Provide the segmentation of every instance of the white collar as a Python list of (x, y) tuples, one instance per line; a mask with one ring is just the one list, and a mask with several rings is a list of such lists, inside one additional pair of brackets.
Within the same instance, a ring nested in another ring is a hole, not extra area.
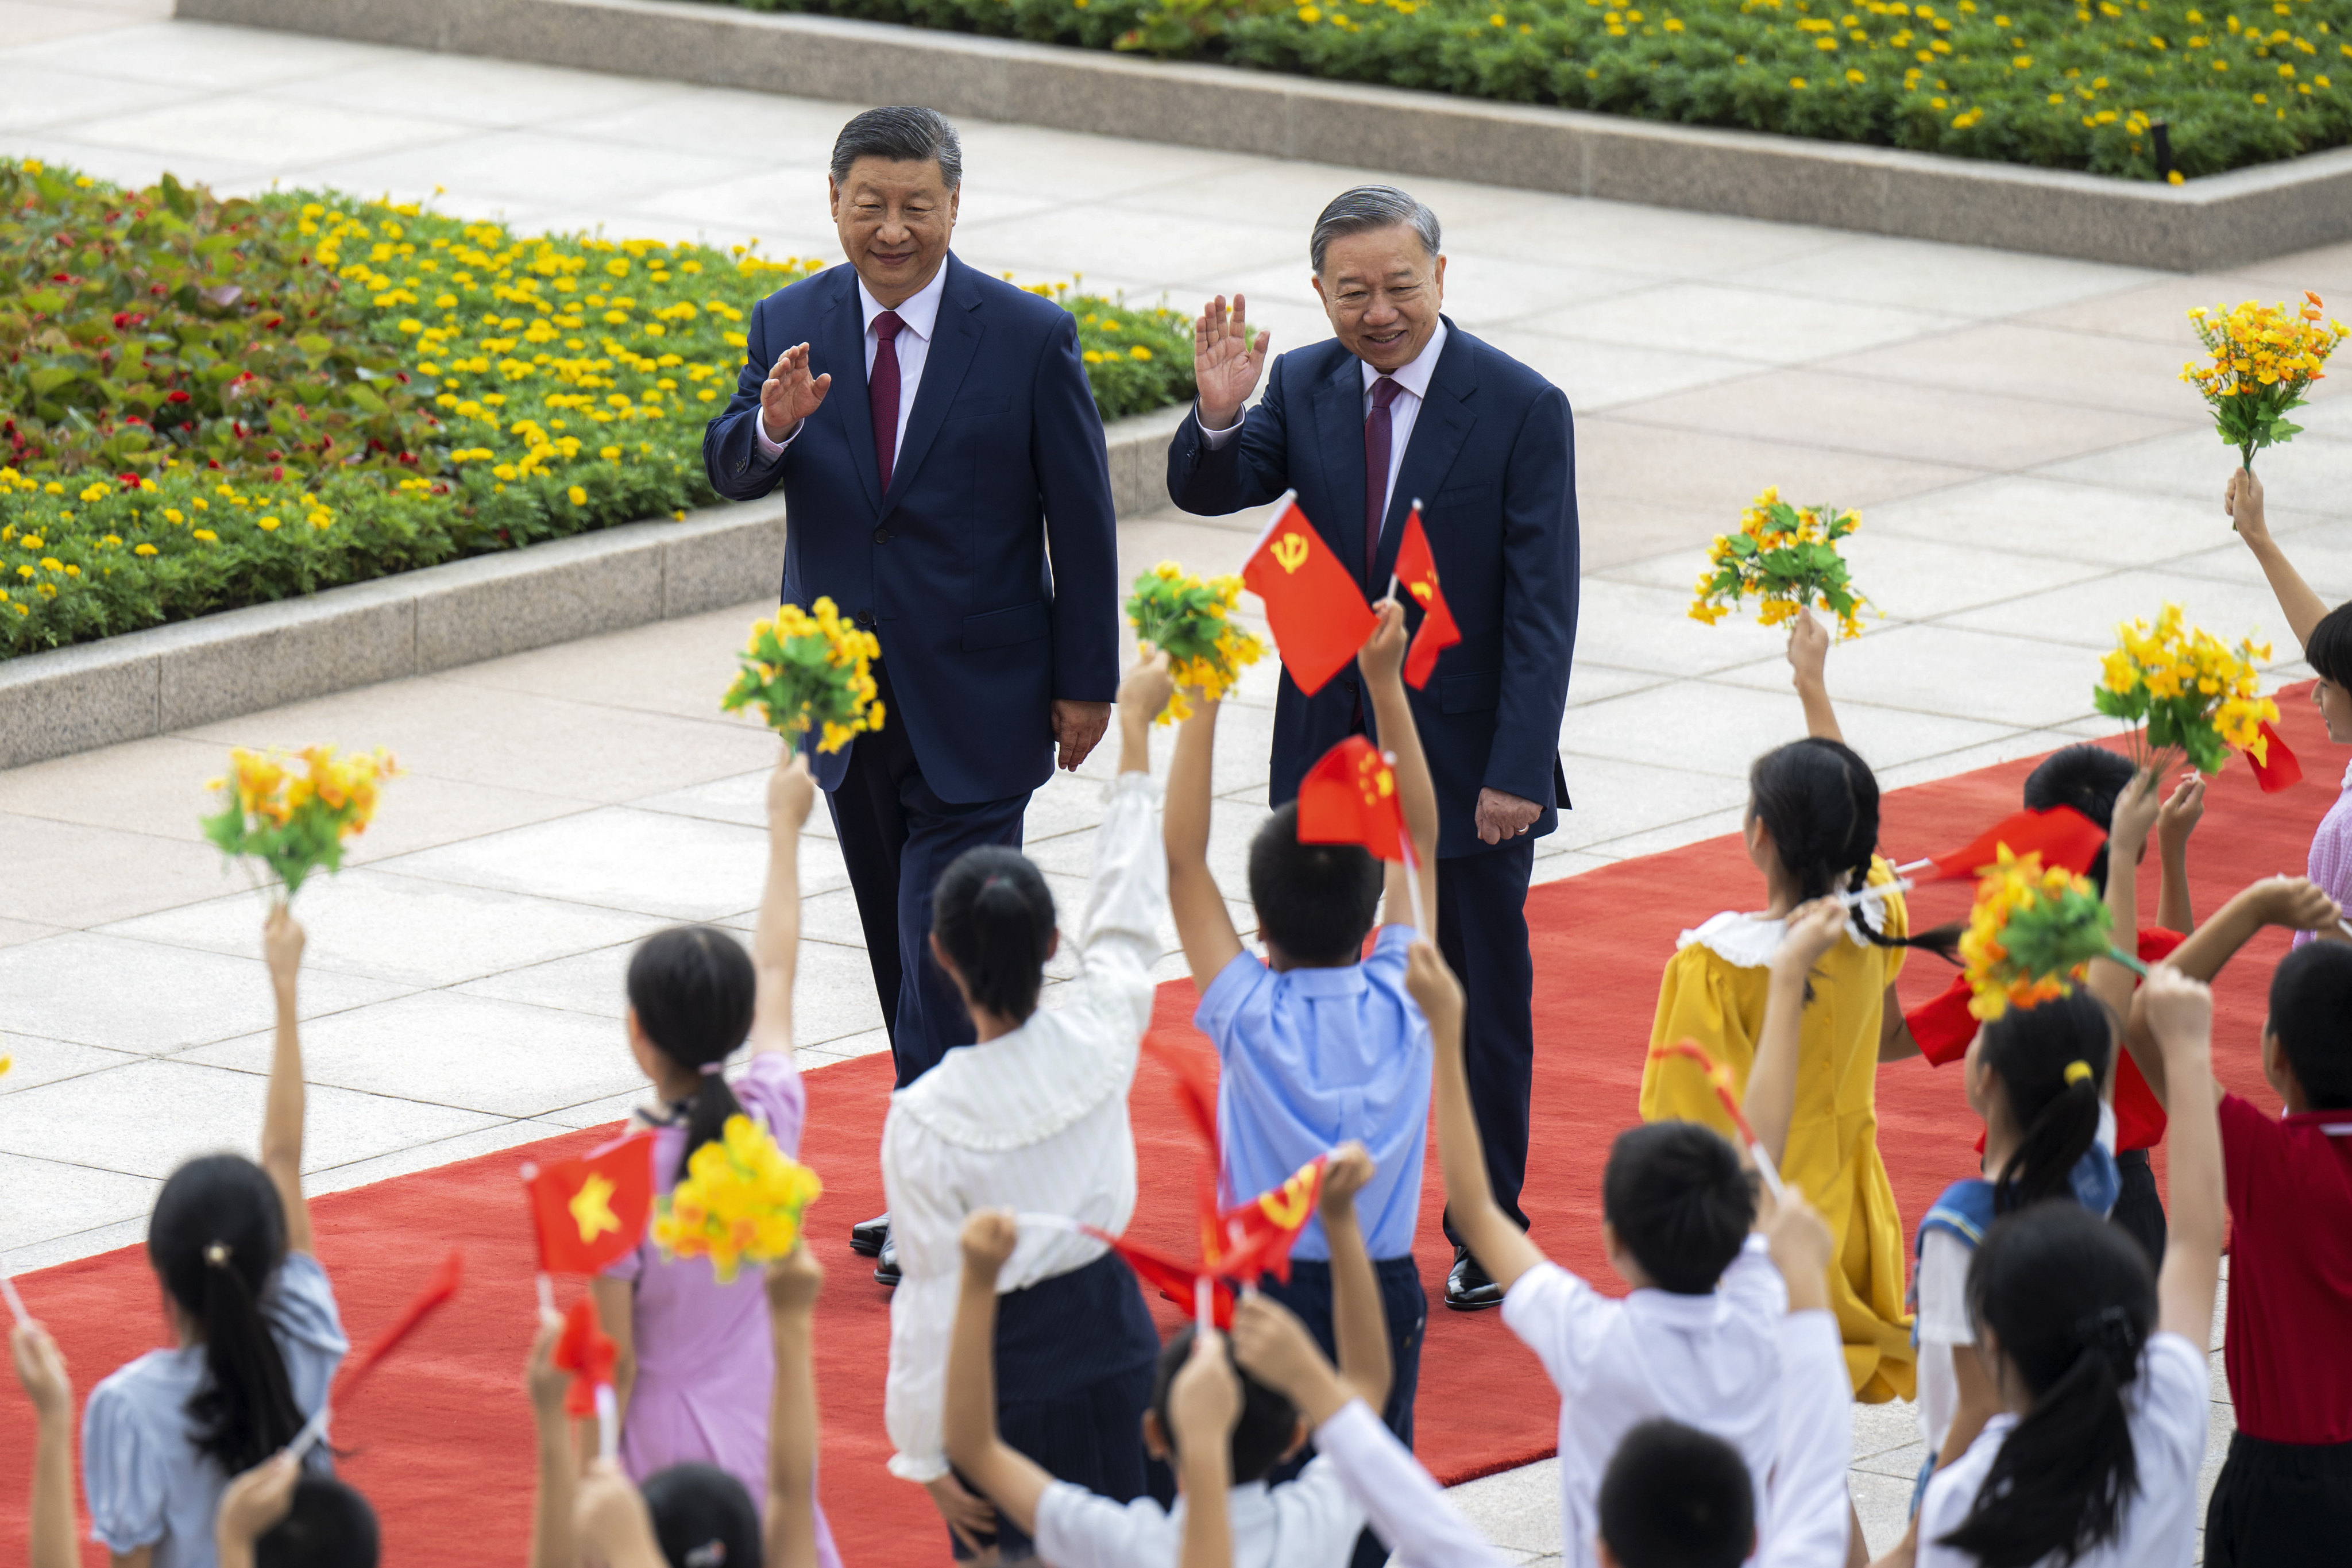
[[(1695, 943), (1706, 946), (1738, 968), (1766, 968), (1786, 935), (1787, 921), (1758, 914), (1726, 911), (1710, 918), (1698, 928), (1681, 932), (1676, 944), (1678, 951)], [(1874, 931), (1885, 931), (1885, 900), (1873, 898), (1860, 902), (1864, 921)], [(1849, 922), (1844, 934), (1858, 946), (1871, 945)]]
[(1417, 399), (1424, 399), (1448, 334), (1447, 325), (1441, 317), (1433, 334), (1421, 352), (1412, 362), (1393, 372), (1382, 373), (1368, 363), (1359, 360), (1362, 386), (1367, 393), (1384, 373)]
[[(933, 337), (943, 294), (947, 266), (944, 258), (929, 281), (896, 309), (904, 329), (928, 343)], [(876, 317), (887, 309), (872, 295), (861, 276), (857, 284), (864, 330), (871, 332)]]
[(1099, 1015), (1086, 980), (1066, 986), (1059, 1011), (1037, 1010), (1019, 1027), (985, 1043), (951, 1048), (915, 1083), (895, 1092), (892, 1105), (943, 1140), (969, 1150), (999, 1152), (1039, 1142), (1067, 1128), (1109, 1100), (1124, 1096), (1137, 1068), (1140, 1039)]

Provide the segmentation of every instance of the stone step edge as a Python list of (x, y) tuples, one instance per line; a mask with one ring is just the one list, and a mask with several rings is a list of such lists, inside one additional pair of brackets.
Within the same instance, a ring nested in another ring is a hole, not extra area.
[(756, 12), (703, 0), (176, 0), (184, 18), (862, 104), (918, 101), (961, 116), (1676, 208), (2183, 271), (2227, 267), (2352, 238), (2352, 147), (2168, 186), (1946, 156), (1457, 97), (814, 16)]
[[(691, 511), (684, 521), (645, 521), (71, 646), (0, 659), (0, 769), (188, 728), (381, 681), (431, 673), (593, 635), (773, 597), (781, 583), (786, 518), (782, 497)], [(1116, 422), (1106, 430), (1115, 502), (1122, 518), (1164, 509), (1166, 443), (1186, 410), (1180, 405)]]

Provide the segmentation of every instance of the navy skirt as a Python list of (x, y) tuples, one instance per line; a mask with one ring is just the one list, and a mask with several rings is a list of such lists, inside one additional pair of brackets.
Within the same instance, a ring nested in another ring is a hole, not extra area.
[[(1160, 1342), (1134, 1276), (1114, 1252), (1091, 1264), (999, 1297), (994, 1347), (999, 1432), (1003, 1441), (1056, 1478), (1122, 1503), (1164, 1488), (1153, 1486), (1140, 1420), (1150, 1405)], [(1007, 1563), (1034, 1557), (1033, 1541), (1000, 1515), (996, 1544)], [(951, 1549), (959, 1560), (970, 1555), (950, 1531)]]

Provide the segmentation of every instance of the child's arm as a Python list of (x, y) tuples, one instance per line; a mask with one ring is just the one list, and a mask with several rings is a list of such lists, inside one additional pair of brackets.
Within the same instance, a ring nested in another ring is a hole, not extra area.
[(766, 807), (769, 826), (769, 864), (752, 945), (756, 976), (755, 1010), (749, 1038), (754, 1054), (775, 1052), (790, 1056), (793, 1047), (793, 999), (801, 918), (797, 867), (799, 837), (810, 814), (816, 789), (802, 752), (793, 749), (781, 757), (768, 782)]
[[(962, 1234), (964, 1267), (949, 1353), (942, 1426), (945, 1451), (956, 1472), (988, 1499), (1023, 1532), (1034, 1536), (1038, 1501), (1055, 1478), (1029, 1458), (1003, 1442), (997, 1427), (993, 1363), (997, 1279), (1018, 1242), (1017, 1224), (1009, 1210), (976, 1210), (967, 1218)], [(976, 1552), (981, 1545), (950, 1520), (951, 1525)]]
[[(1433, 941), (1436, 939), (1438, 811), (1433, 784), (1401, 676), (1407, 646), (1402, 607), (1390, 600), (1382, 600), (1376, 627), (1357, 656), (1380, 744), (1392, 760), (1404, 820), (1412, 839), (1422, 906), (1433, 928), (1420, 934)], [(1411, 924), (1413, 906), (1405, 868), (1399, 863), (1384, 863), (1385, 924)]]
[(1787, 1285), (1790, 1310), (1779, 1326), (1782, 1369), (1776, 1453), (1772, 1468), (1770, 1531), (1758, 1545), (1759, 1568), (1843, 1568), (1849, 1550), (1848, 1468), (1852, 1459), (1852, 1395), (1839, 1331), (1832, 1312), (1829, 1277), (1836, 1244), (1826, 1224), (1793, 1187), (1782, 1201), (1770, 1205), (1763, 1223), (1771, 1255)]
[(256, 1557), (255, 1542), (288, 1515), (300, 1471), (299, 1464), (283, 1450), (233, 1479), (220, 1499), (215, 1514), (215, 1535), (218, 1568), (254, 1568)]
[(1462, 1029), (1465, 1002), (1463, 989), (1431, 941), (1424, 937), (1412, 945), (1407, 973), (1407, 987), (1428, 1020), (1433, 1038), (1438, 1142), (1449, 1215), (1480, 1267), (1507, 1292), (1530, 1268), (1545, 1260), (1545, 1255), (1508, 1219), (1494, 1198), (1470, 1102), (1463, 1058)]
[[(2115, 951), (2136, 958), (2137, 946), (2137, 866), (2160, 809), (2163, 798), (2152, 772), (2137, 773), (2120, 791), (2110, 818), (2105, 900), (2111, 915), (2110, 943)], [(2126, 966), (2103, 958), (2091, 961), (2088, 987), (2118, 1018), (2129, 1011), (2137, 977)], [(2111, 1100), (2116, 1079), (2111, 1071), (2105, 1080), (2102, 1097)]]
[(530, 1568), (577, 1568), (581, 1557), (573, 1539), (574, 1496), (578, 1468), (564, 1403), (571, 1376), (553, 1363), (553, 1352), (564, 1327), (561, 1315), (543, 1313), (527, 1363), (526, 1389), (532, 1406), (538, 1477), (531, 1520)]
[(1387, 1325), (1377, 1277), (1358, 1222), (1353, 1199), (1374, 1175), (1373, 1161), (1360, 1143), (1349, 1142), (1333, 1152), (1325, 1169), (1318, 1208), (1329, 1250), (1335, 1342), (1340, 1371), (1358, 1395), (1376, 1410), (1384, 1408), (1393, 1373)]
[(312, 1246), (312, 1226), (301, 1185), (305, 1111), (305, 1090), (298, 1021), (297, 978), (305, 940), (304, 929), (291, 919), (283, 902), (274, 906), (264, 927), (264, 951), (272, 983), (276, 1012), (275, 1037), (267, 1092), (260, 1163), (278, 1192), (284, 1212), (288, 1251), (309, 1254)]
[(814, 1489), (819, 1428), (813, 1364), (812, 1318), (824, 1281), (824, 1268), (803, 1242), (782, 1259), (769, 1266), (766, 1276), (774, 1366), (771, 1405), (768, 1477), (763, 1558), (766, 1568), (814, 1568), (817, 1561)]
[[(1202, 993), (1244, 949), (1207, 859), (1212, 812), (1214, 740), (1219, 704), (1194, 695), (1193, 714), (1179, 727), (1163, 806), (1163, 833), (1168, 862), (1168, 891), (1171, 913), (1196, 988)], [(1128, 704), (1120, 703), (1123, 731), (1129, 721)], [(1141, 715), (1147, 724), (1156, 713)]]
[(2158, 966), (2141, 987), (2148, 1024), (2160, 1046), (2173, 1095), (2168, 1106), (2168, 1242), (2158, 1279), (2159, 1329), (2187, 1337), (2202, 1351), (2210, 1339), (2226, 1214), (2224, 1169), (2214, 1094), (2195, 1090), (2210, 1083), (2211, 993), (2207, 986), (2167, 966)]
[(1230, 1568), (1233, 1557), (1227, 1503), (1231, 1488), (1231, 1437), (1241, 1409), (1241, 1387), (1231, 1368), (1224, 1338), (1213, 1329), (1195, 1337), (1188, 1361), (1170, 1384), (1170, 1411), (1187, 1516), (1181, 1543), (1181, 1568)]
[(1851, 912), (1833, 897), (1812, 900), (1790, 914), (1785, 934), (1770, 963), (1766, 1009), (1742, 1107), (1758, 1138), (1777, 1168), (1783, 1159), (1795, 1104), (1802, 1016), (1811, 972), (1844, 935)]
[(613, 1460), (598, 1458), (580, 1485), (572, 1526), (581, 1552), (575, 1562), (594, 1564), (596, 1568), (667, 1568), (642, 1496)]
[(2243, 468), (2232, 472), (2225, 496), (2225, 511), (2232, 517), (2235, 528), (2261, 564), (2300, 647), (2307, 649), (2313, 631), (2330, 608), (2305, 581), (2267, 531), (2262, 482)]
[[(632, 1395), (636, 1367), (634, 1341), (634, 1304), (635, 1281), (599, 1275), (589, 1281), (589, 1289), (602, 1331), (613, 1341), (616, 1353), (612, 1378), (615, 1402), (614, 1421), (624, 1425)], [(583, 1423), (589, 1437), (584, 1453), (595, 1453), (593, 1417)], [(787, 1016), (784, 1039), (790, 1040), (790, 1024)]]
[(2207, 783), (2201, 774), (2192, 773), (2179, 784), (2159, 810), (2156, 830), (2159, 852), (2159, 892), (2157, 924), (2163, 929), (2186, 935), (2196, 929), (2187, 875), (2186, 854), (2188, 840), (2201, 816)]
[(78, 1568), (73, 1462), (74, 1409), (70, 1379), (62, 1354), (44, 1327), (31, 1322), (13, 1330), (11, 1345), (16, 1373), (37, 1415), (37, 1436), (30, 1502), (31, 1568)]
[[(2174, 950), (2166, 964), (2194, 980), (2210, 982), (2237, 951), (2264, 925), (2275, 924), (2296, 930), (2331, 930), (2342, 913), (2336, 902), (2308, 879), (2275, 877), (2260, 879), (2240, 891)], [(2142, 996), (2136, 996), (2124, 1033), (2124, 1043), (2158, 1100), (2168, 1104), (2165, 1061), (2146, 1022)]]
[(1843, 742), (1843, 736), (1825, 684), (1825, 661), (1832, 639), (1829, 633), (1810, 609), (1801, 610), (1791, 624), (1786, 654), (1792, 669), (1794, 685), (1802, 704), (1809, 737)]

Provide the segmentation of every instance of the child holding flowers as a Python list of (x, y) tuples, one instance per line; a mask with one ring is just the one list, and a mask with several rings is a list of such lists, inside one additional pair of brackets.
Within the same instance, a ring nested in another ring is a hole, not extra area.
[[(753, 1118), (786, 1154), (798, 1149), (806, 1099), (793, 1057), (793, 1000), (800, 920), (796, 845), (814, 798), (814, 784), (800, 753), (785, 751), (768, 782), (771, 859), (751, 957), (727, 931), (701, 926), (671, 927), (645, 940), (628, 968), (626, 1031), (632, 1053), (655, 1087), (660, 1103), (635, 1113), (632, 1129), (653, 1128), (656, 1183), (665, 1194), (687, 1178), (696, 1151), (728, 1141), (730, 1119)], [(709, 1464), (737, 1479), (753, 1498), (766, 1495), (772, 1350), (758, 1272), (722, 1281), (709, 1257), (667, 1257), (651, 1237), (592, 1284), (600, 1322), (619, 1349), (614, 1383), (623, 1415), (619, 1460), (637, 1481), (681, 1462)], [(747, 1072), (731, 1087), (722, 1069), (748, 1034), (752, 1049)], [(837, 1555), (820, 1511), (815, 1521), (819, 1562), (838, 1568)]]

